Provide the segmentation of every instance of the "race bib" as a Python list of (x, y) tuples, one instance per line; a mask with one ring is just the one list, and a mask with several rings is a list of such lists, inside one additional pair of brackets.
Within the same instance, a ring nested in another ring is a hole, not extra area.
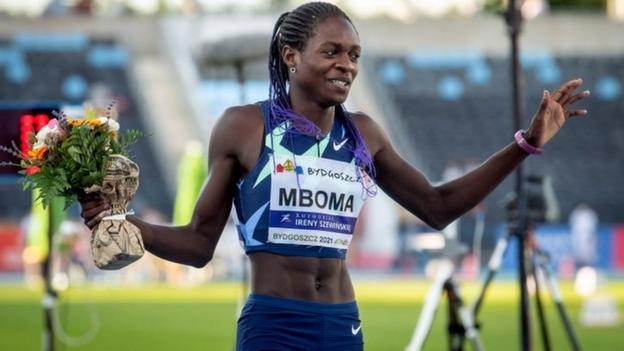
[(275, 169), (272, 174), (269, 219), (268, 242), (283, 244), (289, 244), (347, 249), (351, 241), (357, 218), (364, 202), (362, 198), (362, 186), (357, 176), (354, 164), (334, 160), (305, 156), (279, 155), (273, 155), (275, 159)]

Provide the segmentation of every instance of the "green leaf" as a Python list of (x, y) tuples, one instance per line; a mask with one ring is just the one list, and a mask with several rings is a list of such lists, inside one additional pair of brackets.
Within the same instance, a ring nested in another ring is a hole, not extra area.
[[(82, 192), (84, 187), (88, 187), (96, 184), (101, 185), (105, 174), (105, 169), (111, 153), (127, 155), (131, 145), (145, 135), (138, 130), (128, 130), (123, 133), (119, 133), (119, 140), (114, 139), (106, 126), (100, 126), (93, 128), (87, 125), (83, 125), (70, 128), (67, 137), (58, 144), (50, 148), (45, 159), (39, 164), (41, 171), (31, 176), (23, 177), (22, 189), (36, 189), (40, 192), (38, 197), (46, 207), (55, 196), (62, 195), (67, 199), (66, 208), (76, 201), (76, 194)], [(20, 166), (24, 169), (32, 164), (23, 159)]]

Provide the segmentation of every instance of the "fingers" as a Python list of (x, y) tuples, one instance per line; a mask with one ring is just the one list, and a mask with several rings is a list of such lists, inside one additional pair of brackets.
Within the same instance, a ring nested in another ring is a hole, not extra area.
[(93, 201), (95, 202), (81, 203), (81, 210), (80, 215), (82, 218), (87, 220), (96, 215), (100, 212), (107, 210), (111, 207), (109, 204), (103, 201)]
[(568, 95), (570, 94), (577, 88), (581, 85), (583, 81), (579, 77), (579, 79), (572, 80), (565, 83), (555, 92), (552, 96), (553, 99), (561, 104), (562, 104), (561, 100), (566, 100), (568, 99)]
[(83, 210), (84, 210), (98, 206), (101, 204), (105, 203), (105, 200), (101, 199), (95, 199), (91, 200), (80, 200), (80, 204)]
[(100, 213), (106, 211), (110, 210), (110, 206), (106, 203), (100, 203), (100, 204), (88, 208), (84, 208), (81, 213), (81, 217), (82, 217), (86, 220), (88, 220), (94, 217)]
[(576, 109), (578, 110), (573, 110), (568, 112), (568, 116), (572, 117), (573, 116), (583, 116), (587, 115), (588, 111), (585, 109)]
[(106, 200), (100, 197), (89, 196), (87, 197), (83, 197), (79, 198), (79, 202), (81, 207), (81, 214), (94, 208), (103, 205), (101, 204), (106, 204)]
[(551, 98), (550, 93), (546, 90), (544, 90), (543, 93), (542, 99), (540, 105), (538, 109), (538, 114), (540, 114), (544, 112), (547, 108), (548, 104), (548, 100)]
[(78, 200), (81, 202), (86, 202), (91, 201), (98, 200), (102, 199), (102, 196), (100, 192), (96, 192), (92, 193), (84, 194), (79, 194), (78, 196)]
[(82, 209), (80, 215), (83, 219), (86, 226), (92, 229), (110, 212), (110, 206), (105, 200), (98, 196), (96, 197), (85, 197), (80, 203)]
[(101, 222), (104, 217), (108, 215), (108, 211), (104, 211), (98, 214), (90, 220), (85, 222), (88, 228), (92, 230), (95, 226)]
[(561, 106), (565, 107), (574, 103), (577, 101), (587, 97), (591, 95), (589, 90), (587, 90), (575, 95), (569, 95), (567, 99), (565, 101), (561, 101)]

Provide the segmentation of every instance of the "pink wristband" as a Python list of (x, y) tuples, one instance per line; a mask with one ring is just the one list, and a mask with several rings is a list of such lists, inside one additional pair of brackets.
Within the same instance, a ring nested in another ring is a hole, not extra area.
[(530, 155), (537, 155), (541, 154), (543, 150), (528, 143), (524, 137), (525, 130), (519, 130), (515, 133), (514, 137), (517, 144), (517, 145)]

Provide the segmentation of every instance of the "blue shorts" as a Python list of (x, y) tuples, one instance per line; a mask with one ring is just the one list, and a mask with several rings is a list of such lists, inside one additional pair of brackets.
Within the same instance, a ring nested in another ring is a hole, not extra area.
[(363, 338), (357, 304), (353, 302), (336, 304), (327, 304), (281, 298), (255, 294), (251, 293), (238, 321), (237, 338), (237, 351), (299, 350), (356, 351), (363, 351)]

